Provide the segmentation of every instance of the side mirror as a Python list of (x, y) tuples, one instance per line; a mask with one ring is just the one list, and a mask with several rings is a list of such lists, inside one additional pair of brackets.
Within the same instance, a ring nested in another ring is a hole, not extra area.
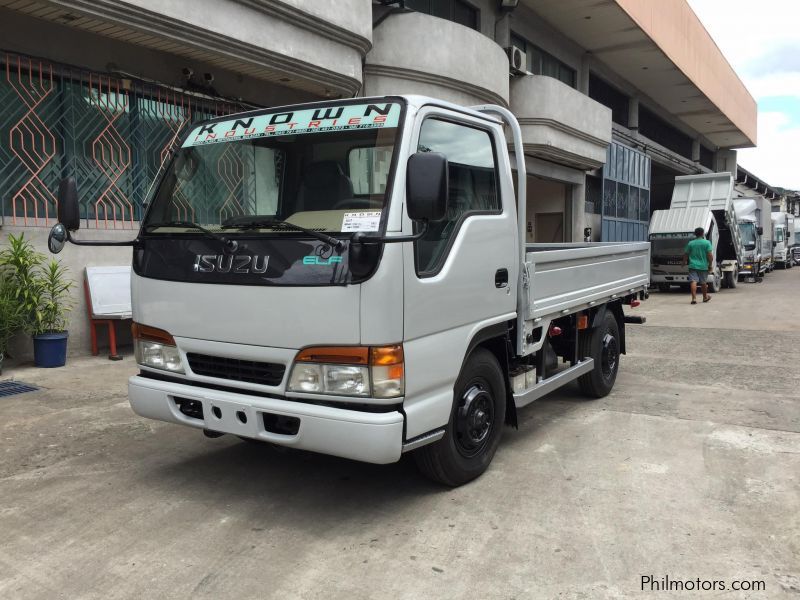
[(774, 248), (776, 247), (778, 242), (774, 240), (772, 242), (772, 247)]
[(757, 227), (757, 233), (759, 236), (763, 235), (764, 229), (763, 231), (763, 227), (759, 227), (761, 226)]
[(51, 230), (48, 239), (48, 245), (49, 251), (53, 254), (57, 254), (61, 252), (68, 238), (68, 233), (66, 227), (61, 223), (57, 223)]
[(61, 180), (59, 184), (58, 195), (58, 221), (69, 231), (75, 231), (79, 229), (80, 225), (80, 219), (78, 198), (77, 185), (76, 181), (74, 177), (66, 177)]
[(448, 161), (444, 154), (433, 152), (417, 152), (409, 157), (407, 165), (406, 181), (407, 209), (409, 217), (415, 221), (440, 221), (445, 217), (447, 208), (449, 187)]

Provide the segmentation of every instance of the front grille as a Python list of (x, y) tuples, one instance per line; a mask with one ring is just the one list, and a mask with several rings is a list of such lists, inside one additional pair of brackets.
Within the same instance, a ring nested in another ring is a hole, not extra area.
[(231, 358), (210, 356), (196, 353), (188, 353), (187, 358), (191, 369), (195, 374), (222, 379), (274, 386), (281, 384), (285, 370), (285, 365), (281, 364), (251, 361)]

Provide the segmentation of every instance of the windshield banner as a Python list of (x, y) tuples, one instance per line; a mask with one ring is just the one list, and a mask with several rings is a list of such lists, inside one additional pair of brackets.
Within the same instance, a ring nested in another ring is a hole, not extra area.
[(189, 147), (221, 142), (236, 141), (255, 138), (324, 132), (380, 128), (393, 128), (398, 126), (401, 108), (398, 103), (380, 103), (331, 106), (250, 116), (244, 115), (234, 119), (199, 125), (190, 133), (182, 147)]

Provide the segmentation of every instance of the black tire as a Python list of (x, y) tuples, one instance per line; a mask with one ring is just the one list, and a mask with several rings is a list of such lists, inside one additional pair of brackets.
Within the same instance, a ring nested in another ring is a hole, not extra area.
[(618, 371), (620, 359), (620, 339), (618, 322), (610, 310), (606, 312), (599, 326), (584, 332), (579, 339), (579, 354), (580, 358), (593, 357), (595, 362), (593, 370), (579, 377), (577, 381), (583, 394), (593, 398), (600, 398), (608, 395), (613, 388)]
[(419, 469), (428, 478), (451, 487), (460, 486), (480, 476), (489, 466), (497, 449), (502, 435), (506, 404), (506, 394), (504, 374), (494, 355), (486, 349), (478, 348), (465, 361), (454, 387), (454, 399), (450, 418), (444, 437), (437, 442), (424, 446), (413, 453)]
[(723, 275), (725, 284), (728, 288), (732, 289), (737, 287), (738, 279), (735, 272), (730, 271), (726, 271)]

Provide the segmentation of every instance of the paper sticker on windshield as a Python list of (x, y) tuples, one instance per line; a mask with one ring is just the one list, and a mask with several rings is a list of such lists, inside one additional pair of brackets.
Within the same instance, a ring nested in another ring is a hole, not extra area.
[(250, 116), (246, 114), (229, 120), (199, 125), (191, 132), (182, 147), (189, 147), (215, 143), (258, 138), (301, 134), (377, 128), (392, 128), (398, 126), (401, 109), (400, 103), (376, 103), (332, 106)]
[(368, 231), (378, 231), (380, 226), (381, 211), (370, 211), (368, 212), (347, 212), (344, 214), (341, 229), (342, 232)]

